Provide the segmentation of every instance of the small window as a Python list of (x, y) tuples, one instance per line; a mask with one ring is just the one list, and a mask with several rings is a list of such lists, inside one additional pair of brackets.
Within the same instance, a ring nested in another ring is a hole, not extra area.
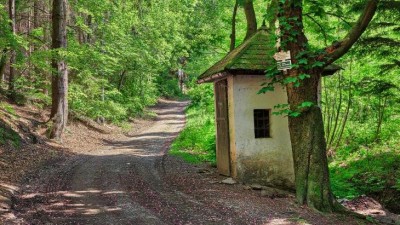
[(266, 109), (255, 109), (254, 112), (254, 124), (255, 138), (266, 138), (270, 137), (270, 110)]

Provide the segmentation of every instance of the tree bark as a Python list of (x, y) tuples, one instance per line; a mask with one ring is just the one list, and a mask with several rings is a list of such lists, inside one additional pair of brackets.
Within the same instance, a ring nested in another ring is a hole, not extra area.
[[(40, 14), (40, 8), (41, 10), (40, 0), (35, 0), (33, 6), (33, 29), (36, 29), (40, 27), (41, 23), (40, 18), (39, 20)], [(35, 75), (38, 76), (39, 76), (40, 72), (40, 69), (35, 66), (34, 67)], [(39, 46), (36, 44), (34, 44), (33, 47), (33, 52), (39, 50)]]
[[(330, 186), (328, 166), (326, 151), (326, 145), (322, 113), (318, 103), (318, 93), (321, 76), (321, 70), (317, 69), (305, 69), (301, 68), (292, 69), (285, 75), (288, 77), (296, 77), (302, 73), (311, 75), (311, 77), (302, 81), (301, 87), (297, 87), (292, 83), (287, 85), (288, 102), (292, 110), (297, 110), (297, 106), (301, 105), (304, 102), (312, 102), (314, 105), (302, 111), (300, 117), (289, 117), (289, 128), (293, 154), (295, 177), (296, 198), (299, 204), (306, 205), (321, 211), (333, 211), (335, 206), (334, 198)], [(295, 40), (287, 42), (281, 47), (285, 50), (290, 50), (293, 63), (297, 63), (296, 55), (303, 51), (308, 50), (307, 46), (308, 41), (303, 31), (302, 14), (302, 5), (301, 1), (290, 0), (280, 5), (282, 14), (279, 15), (280, 25), (287, 21), (291, 25), (291, 29), (280, 28), (283, 40), (288, 40), (290, 36)], [(295, 30), (299, 33), (295, 37), (290, 33)]]
[(247, 26), (247, 31), (245, 39), (246, 40), (250, 37), (255, 33), (257, 32), (257, 21), (253, 3), (253, 0), (245, 0), (244, 3), (244, 11), (246, 16)]
[[(296, 197), (299, 204), (304, 204), (321, 211), (334, 211), (334, 200), (330, 186), (329, 175), (326, 151), (326, 143), (324, 135), (324, 128), (321, 110), (317, 103), (318, 99), (318, 87), (320, 76), (312, 73), (313, 76), (305, 81), (301, 87), (295, 87), (292, 85), (287, 85), (288, 102), (292, 106), (297, 106), (306, 101), (315, 103), (312, 107), (307, 110), (303, 111), (299, 117), (289, 117), (289, 128), (290, 132), (294, 163), (295, 177)], [(293, 71), (289, 74), (296, 74), (296, 71)]]
[[(324, 135), (324, 128), (322, 114), (318, 102), (318, 91), (323, 67), (305, 67), (301, 66), (290, 70), (284, 77), (297, 77), (301, 74), (307, 74), (311, 77), (302, 81), (300, 87), (295, 87), (294, 83), (290, 83), (286, 86), (288, 99), (291, 110), (299, 110), (298, 106), (305, 102), (312, 102), (313, 106), (303, 109), (299, 117), (289, 117), (289, 125), (294, 163), (296, 196), (298, 203), (307, 205), (321, 211), (333, 211), (341, 208), (334, 199), (330, 185), (328, 166), (326, 151), (326, 141)], [(298, 62), (300, 53), (308, 52), (308, 41), (304, 33), (303, 20), (303, 8), (302, 1), (294, 0), (287, 0), (279, 3), (280, 13), (278, 16), (280, 23), (281, 39), (282, 47), (284, 51), (290, 50), (292, 58), (292, 63), (297, 64)], [(310, 66), (317, 61), (322, 61), (328, 64), (345, 54), (360, 36), (372, 18), (376, 8), (376, 0), (370, 0), (364, 12), (361, 16), (358, 23), (351, 30), (339, 47), (320, 55), (317, 57), (310, 55), (305, 56)]]
[(53, 123), (50, 129), (50, 138), (60, 140), (67, 123), (68, 117), (68, 102), (67, 98), (68, 94), (68, 72), (67, 65), (60, 55), (58, 51), (66, 48), (67, 44), (66, 30), (67, 16), (67, 0), (53, 0), (52, 25), (52, 49), (58, 52), (53, 56), (52, 65), (54, 71), (52, 78), (52, 107), (51, 114), (50, 118)]
[(127, 70), (123, 70), (120, 74), (120, 77), (118, 85), (118, 91), (121, 91), (124, 83), (125, 76), (127, 72)]
[(3, 50), (1, 55), (0, 64), (0, 83), (3, 83), (5, 79), (4, 75), (5, 69), (6, 71), (6, 66), (8, 58), (7, 54), (7, 50)]
[(267, 15), (268, 29), (273, 33), (275, 33), (276, 29), (276, 23), (278, 15), (278, 4), (277, 0), (271, 0), (271, 1), (267, 8)]
[[(15, 82), (14, 84), (16, 73), (15, 67), (16, 59), (16, 53), (15, 49), (11, 49), (10, 54), (10, 65), (9, 78), (8, 80), (9, 84), (8, 89), (11, 100), (15, 100)], [(15, 7), (15, 0), (9, 0), (9, 12), (10, 24), (11, 30), (14, 35), (16, 34), (16, 17), (15, 12), (16, 14)]]
[(230, 37), (231, 40), (230, 45), (230, 51), (234, 50), (235, 49), (236, 37), (236, 19), (238, 7), (238, 1), (236, 0), (235, 3), (235, 5), (233, 11), (231, 26), (232, 29)]

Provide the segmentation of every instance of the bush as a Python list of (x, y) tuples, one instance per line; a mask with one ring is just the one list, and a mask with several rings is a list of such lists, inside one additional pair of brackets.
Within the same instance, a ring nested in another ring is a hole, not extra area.
[(357, 151), (347, 146), (339, 149), (338, 154), (330, 164), (332, 188), (335, 195), (341, 198), (353, 198), (364, 194), (367, 195), (371, 195), (391, 189), (400, 192), (400, 157), (399, 150), (394, 146), (400, 146), (400, 140), (394, 140), (384, 144), (378, 144), (368, 147), (360, 147)]
[(214, 114), (214, 107), (212, 87), (211, 85), (203, 85), (196, 87), (189, 92), (192, 102), (188, 108), (186, 113), (187, 115), (187, 124), (185, 128), (171, 146), (170, 154), (179, 156), (189, 162), (195, 163), (208, 162), (215, 166), (216, 162), (216, 152)]

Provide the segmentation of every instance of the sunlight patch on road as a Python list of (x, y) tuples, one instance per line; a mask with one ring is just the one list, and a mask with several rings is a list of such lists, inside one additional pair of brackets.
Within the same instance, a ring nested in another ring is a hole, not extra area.
[(107, 195), (120, 194), (126, 194), (126, 192), (122, 191), (106, 191), (108, 192), (104, 192), (103, 195)]
[(263, 224), (265, 225), (287, 225), (294, 224), (286, 219), (273, 219), (271, 220), (266, 223)]
[(80, 198), (84, 196), (76, 193), (68, 192), (66, 193), (64, 193), (63, 196), (65, 197)]
[(44, 197), (44, 194), (38, 193), (32, 193), (30, 194), (26, 194), (19, 197), (22, 199), (28, 199), (39, 198)]
[(0, 189), (4, 189), (12, 193), (13, 193), (19, 190), (19, 188), (18, 187), (14, 185), (1, 182), (0, 183)]
[(116, 208), (106, 208), (105, 211), (107, 212), (111, 212), (120, 211), (123, 209), (119, 207), (114, 207)]
[(89, 190), (80, 191), (76, 191), (74, 192), (82, 194), (87, 193), (101, 193), (102, 191), (101, 190), (93, 189), (87, 189)]
[(94, 215), (99, 214), (101, 213), (101, 209), (85, 209), (85, 212), (81, 213), (84, 215)]
[(70, 207), (83, 207), (86, 205), (84, 204), (78, 203), (76, 204), (68, 204), (65, 206)]

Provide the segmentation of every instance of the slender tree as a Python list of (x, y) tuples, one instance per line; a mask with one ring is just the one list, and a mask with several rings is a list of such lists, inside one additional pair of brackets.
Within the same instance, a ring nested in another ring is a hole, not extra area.
[(231, 29), (232, 29), (230, 37), (231, 42), (230, 43), (230, 51), (234, 50), (235, 49), (236, 37), (236, 19), (238, 7), (238, 0), (236, 0), (235, 3), (232, 16)]
[(257, 21), (255, 12), (254, 7), (253, 0), (244, 0), (243, 4), (244, 10), (246, 16), (247, 26), (247, 30), (245, 38), (245, 40), (252, 36), (257, 30), (258, 29), (257, 25)]
[[(10, 98), (13, 100), (15, 100), (15, 86), (14, 82), (16, 73), (15, 67), (16, 59), (16, 53), (15, 49), (11, 49), (10, 61), (9, 82), (8, 91), (9, 89)], [(9, 0), (9, 10), (10, 24), (11, 30), (14, 35), (16, 34), (16, 17), (15, 0)]]
[(53, 0), (52, 23), (52, 47), (54, 54), (52, 61), (53, 72), (52, 79), (52, 106), (50, 118), (53, 123), (52, 127), (50, 129), (50, 138), (55, 139), (60, 139), (66, 126), (68, 117), (68, 102), (67, 98), (68, 94), (68, 72), (67, 65), (60, 53), (60, 51), (66, 48), (67, 44), (66, 30), (67, 18), (67, 0)]
[(337, 60), (346, 53), (359, 38), (365, 30), (375, 14), (379, 0), (369, 0), (366, 4), (363, 12), (345, 38), (319, 51), (314, 51), (309, 48), (307, 37), (304, 32), (303, 21), (303, 1), (297, 0), (286, 0), (279, 1), (278, 12), (278, 17), (280, 26), (281, 38), (281, 47), (283, 51), (291, 50), (292, 61), (296, 66), (289, 70), (284, 79), (287, 81), (286, 87), (290, 109), (294, 112), (302, 112), (296, 116), (289, 117), (289, 127), (292, 145), (295, 169), (295, 178), (296, 194), (297, 200), (300, 204), (304, 204), (322, 211), (333, 211), (338, 208), (331, 191), (326, 150), (326, 141), (324, 135), (324, 129), (322, 116), (320, 107), (318, 105), (318, 93), (319, 85), (323, 68)]
[(4, 73), (6, 69), (7, 60), (8, 60), (7, 54), (7, 50), (5, 49), (4, 49), (1, 54), (0, 61), (0, 82), (1, 84), (4, 80)]

